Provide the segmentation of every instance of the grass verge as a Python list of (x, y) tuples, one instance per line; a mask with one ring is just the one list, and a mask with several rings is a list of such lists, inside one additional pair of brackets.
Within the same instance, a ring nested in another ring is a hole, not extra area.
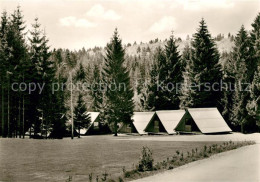
[[(236, 142), (230, 141), (228, 142), (224, 142), (221, 144), (204, 145), (204, 148), (195, 148), (185, 153), (181, 151), (177, 150), (173, 153), (172, 157), (167, 158), (164, 160), (155, 164), (153, 163), (152, 152), (148, 147), (143, 147), (141, 156), (138, 164), (133, 167), (133, 169), (126, 170), (124, 167), (122, 170), (122, 175), (117, 178), (119, 179), (104, 179), (99, 181), (104, 181), (113, 182), (120, 181), (118, 182), (128, 181), (141, 178), (148, 176), (168, 170), (170, 170), (183, 165), (199, 160), (207, 158), (215, 154), (221, 153), (227, 151), (236, 149), (244, 146), (251, 145), (255, 144), (255, 142), (251, 141)], [(98, 180), (95, 181), (98, 182)]]

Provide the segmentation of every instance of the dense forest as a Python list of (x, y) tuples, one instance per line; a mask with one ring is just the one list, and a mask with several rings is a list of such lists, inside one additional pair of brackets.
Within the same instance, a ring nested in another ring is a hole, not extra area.
[[(13, 13), (2, 12), (0, 23), (0, 64), (1, 102), (0, 107), (1, 137), (23, 137), (27, 131), (30, 136), (60, 138), (71, 135), (70, 123), (73, 118), (75, 126), (79, 130), (89, 125), (89, 116), (84, 114), (88, 111), (96, 111), (101, 112), (103, 122), (116, 130), (118, 122), (131, 122), (132, 111), (146, 111), (180, 109), (200, 107), (217, 107), (220, 111), (231, 128), (236, 131), (247, 132), (259, 131), (260, 123), (260, 13), (256, 16), (250, 31), (241, 26), (236, 35), (226, 35), (220, 34), (213, 38), (209, 31), (204, 18), (199, 22), (197, 31), (191, 37), (187, 36), (186, 40), (175, 38), (174, 34), (169, 34), (169, 38), (165, 40), (154, 39), (146, 43), (123, 44), (116, 28), (111, 40), (105, 48), (99, 47), (74, 51), (66, 49), (51, 49), (48, 44), (48, 39), (37, 18), (32, 26), (28, 27), (31, 31), (25, 32), (26, 24), (19, 6)], [(118, 90), (114, 93), (111, 89), (104, 89), (104, 83), (109, 84), (113, 83), (118, 86), (121, 82), (127, 87), (124, 91)], [(80, 85), (87, 83), (85, 89), (72, 89), (72, 85)]]

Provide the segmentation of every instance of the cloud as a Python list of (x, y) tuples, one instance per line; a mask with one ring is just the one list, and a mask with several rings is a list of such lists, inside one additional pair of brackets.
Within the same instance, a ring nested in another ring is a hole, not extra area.
[(226, 0), (217, 0), (219, 1), (213, 0), (177, 0), (177, 2), (183, 5), (184, 10), (196, 10), (194, 11), (202, 10), (215, 9), (220, 8), (225, 9), (234, 7), (234, 2), (233, 2)]
[(158, 33), (166, 31), (171, 31), (172, 29), (176, 29), (177, 25), (175, 18), (171, 16), (166, 16), (162, 18), (159, 21), (154, 23), (149, 29), (149, 31), (153, 32), (154, 33)]
[(89, 21), (89, 20), (81, 18), (82, 19), (77, 19), (77, 18), (73, 16), (68, 16), (70, 17), (65, 17), (60, 19), (60, 24), (63, 26), (69, 27), (72, 26), (77, 27), (90, 28), (95, 27), (98, 25), (94, 23)]
[(111, 10), (105, 10), (105, 9), (102, 5), (98, 4), (94, 5), (86, 14), (88, 16), (99, 18), (105, 19), (108, 20), (117, 20), (121, 19), (121, 16), (116, 13), (115, 11)]

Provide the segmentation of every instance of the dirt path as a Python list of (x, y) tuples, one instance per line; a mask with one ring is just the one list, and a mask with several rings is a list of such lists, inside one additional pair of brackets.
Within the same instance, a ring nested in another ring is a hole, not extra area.
[(175, 181), (180, 182), (208, 182), (213, 181), (224, 182), (228, 182), (232, 181), (237, 182), (255, 182), (260, 181), (260, 144), (243, 147), (232, 151), (230, 151), (213, 156), (208, 159), (203, 160), (194, 162), (184, 166), (156, 175), (137, 180), (134, 182), (171, 182)]

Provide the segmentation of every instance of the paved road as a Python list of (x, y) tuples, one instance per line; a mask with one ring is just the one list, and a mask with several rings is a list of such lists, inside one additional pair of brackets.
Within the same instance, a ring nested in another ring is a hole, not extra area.
[(184, 166), (156, 175), (137, 180), (135, 182), (190, 182), (232, 182), (230, 181), (239, 182), (253, 182), (260, 181), (260, 144), (259, 144), (244, 147), (216, 155), (204, 160), (194, 162)]

